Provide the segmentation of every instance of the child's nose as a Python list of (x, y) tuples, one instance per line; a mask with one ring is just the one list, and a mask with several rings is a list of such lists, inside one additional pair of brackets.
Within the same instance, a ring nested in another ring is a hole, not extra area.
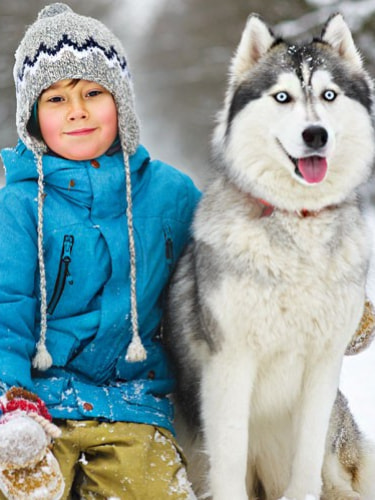
[(87, 118), (88, 114), (87, 110), (82, 102), (76, 102), (72, 104), (68, 114), (68, 118), (70, 121), (74, 121), (74, 120)]

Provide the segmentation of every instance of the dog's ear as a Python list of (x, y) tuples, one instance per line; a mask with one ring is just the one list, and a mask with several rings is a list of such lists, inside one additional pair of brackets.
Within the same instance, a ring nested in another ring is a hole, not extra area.
[(361, 57), (356, 47), (351, 33), (349, 28), (341, 14), (335, 14), (329, 18), (322, 32), (322, 40), (330, 45), (333, 49), (337, 51), (338, 55), (348, 61), (354, 70), (362, 70), (363, 66)]
[(232, 78), (236, 79), (240, 79), (242, 75), (249, 71), (254, 64), (256, 64), (266, 53), (275, 41), (275, 38), (271, 31), (258, 15), (254, 14), (249, 16), (245, 29), (242, 34), (241, 40), (232, 61), (230, 71)]

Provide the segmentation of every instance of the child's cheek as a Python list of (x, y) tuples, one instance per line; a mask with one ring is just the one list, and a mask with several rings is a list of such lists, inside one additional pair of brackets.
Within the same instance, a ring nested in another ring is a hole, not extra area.
[(47, 145), (54, 151), (54, 146), (59, 137), (61, 128), (61, 119), (54, 113), (44, 113), (40, 115), (39, 120), (42, 136)]

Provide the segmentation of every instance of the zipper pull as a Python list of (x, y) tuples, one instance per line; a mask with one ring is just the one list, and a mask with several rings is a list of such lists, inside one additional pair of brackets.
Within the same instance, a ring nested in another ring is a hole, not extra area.
[(69, 269), (69, 265), (71, 261), (71, 255), (74, 241), (74, 237), (71, 235), (64, 235), (63, 243), (61, 251), (60, 258), (58, 273), (55, 284), (52, 296), (48, 304), (47, 309), (47, 313), (51, 315), (53, 314), (59, 302), (65, 286), (67, 280), (70, 285), (73, 285), (73, 280), (70, 274)]
[(73, 282), (73, 278), (70, 273), (68, 269), (68, 266), (66, 269), (66, 278), (69, 285), (71, 285), (75, 282)]
[(74, 237), (71, 235), (66, 235), (64, 236), (63, 247), (63, 252), (62, 259), (63, 261), (68, 263), (71, 261), (71, 257), (72, 249), (74, 241)]
[(64, 236), (63, 247), (63, 251), (62, 260), (65, 264), (65, 274), (68, 284), (71, 285), (73, 284), (73, 279), (69, 271), (69, 264), (71, 261), (71, 255), (74, 241), (74, 237), (71, 235), (66, 235)]

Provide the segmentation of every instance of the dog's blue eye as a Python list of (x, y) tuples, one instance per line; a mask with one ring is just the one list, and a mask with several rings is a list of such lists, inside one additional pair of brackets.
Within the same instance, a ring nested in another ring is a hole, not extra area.
[(274, 95), (275, 100), (280, 103), (287, 103), (291, 101), (291, 97), (290, 96), (287, 92), (283, 91), (280, 91)]
[(326, 90), (323, 94), (323, 98), (327, 101), (334, 101), (337, 96), (336, 92), (332, 90)]

